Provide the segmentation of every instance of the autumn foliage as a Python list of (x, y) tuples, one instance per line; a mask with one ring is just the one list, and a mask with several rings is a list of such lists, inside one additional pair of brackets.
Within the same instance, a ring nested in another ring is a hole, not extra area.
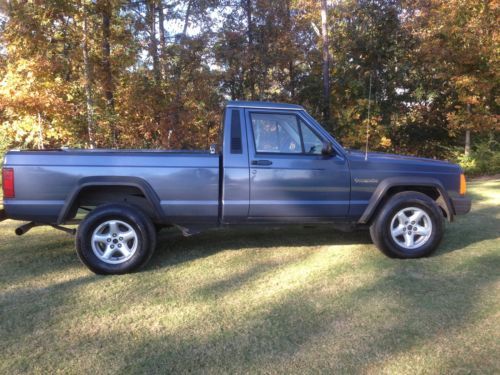
[[(133, 0), (30, 1), (6, 0), (0, 7), (0, 151), (10, 148), (98, 147), (111, 148), (205, 148), (217, 141), (224, 102), (229, 99), (282, 101), (301, 104), (347, 147), (364, 148), (368, 129), (370, 149), (416, 154), (433, 157), (450, 157), (461, 150), (480, 145), (495, 154), (499, 127), (499, 1), (427, 0), (350, 0), (330, 1), (294, 0)], [(321, 10), (325, 5), (327, 18), (321, 19)]]

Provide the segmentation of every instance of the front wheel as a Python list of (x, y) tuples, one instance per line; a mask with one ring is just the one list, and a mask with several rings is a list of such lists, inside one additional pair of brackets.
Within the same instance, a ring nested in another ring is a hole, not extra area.
[(147, 262), (153, 253), (156, 243), (156, 231), (150, 219), (140, 210), (126, 204), (110, 204), (98, 207), (83, 220), (78, 229), (76, 239), (76, 245), (77, 253), (82, 262), (93, 272), (99, 274), (121, 274), (131, 272), (137, 269)]
[(399, 258), (417, 258), (427, 256), (436, 250), (442, 238), (444, 229), (444, 219), (440, 209), (433, 199), (424, 194), (417, 192), (401, 192), (390, 198), (383, 207), (370, 227), (370, 233), (373, 241), (380, 250), (388, 256)]

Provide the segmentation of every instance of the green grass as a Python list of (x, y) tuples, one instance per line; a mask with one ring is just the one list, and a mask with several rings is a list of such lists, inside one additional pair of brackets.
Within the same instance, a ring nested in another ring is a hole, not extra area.
[(500, 179), (475, 182), (469, 185), (474, 200), (473, 211), (447, 227), (445, 237), (439, 251), (430, 258), (407, 261), (388, 259), (375, 249), (366, 232), (345, 234), (327, 228), (250, 231), (215, 231), (188, 238), (162, 230), (158, 248), (148, 267), (139, 273), (121, 276), (102, 277), (91, 274), (77, 259), (71, 236), (50, 229), (36, 228), (25, 236), (17, 237), (12, 233), (17, 223), (10, 221), (0, 223), (0, 373), (185, 373), (189, 372), (220, 373), (433, 373), (437, 374), (500, 373), (500, 272)]

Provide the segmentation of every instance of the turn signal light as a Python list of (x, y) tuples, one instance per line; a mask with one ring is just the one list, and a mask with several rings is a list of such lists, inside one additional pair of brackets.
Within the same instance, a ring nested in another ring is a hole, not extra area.
[(15, 198), (14, 179), (14, 169), (12, 168), (3, 168), (2, 171), (2, 180), (3, 192), (4, 198)]
[(463, 172), (460, 176), (460, 189), (459, 191), (460, 195), (465, 195), (466, 191), (466, 180), (464, 175)]

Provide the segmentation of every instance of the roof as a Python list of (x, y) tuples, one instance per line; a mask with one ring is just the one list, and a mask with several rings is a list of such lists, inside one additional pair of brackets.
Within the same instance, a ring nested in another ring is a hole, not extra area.
[(299, 110), (305, 109), (302, 106), (293, 104), (281, 103), (272, 102), (254, 101), (228, 101), (226, 107), (249, 108), (253, 108), (276, 109)]

